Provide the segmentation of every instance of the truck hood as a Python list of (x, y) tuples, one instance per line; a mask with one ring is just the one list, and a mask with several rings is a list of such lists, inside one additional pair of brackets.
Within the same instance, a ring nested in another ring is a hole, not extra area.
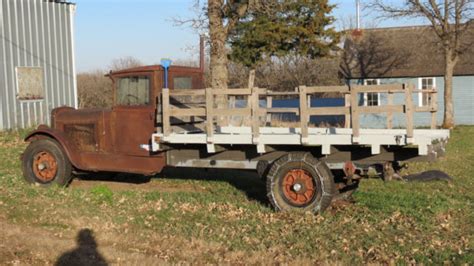
[(87, 124), (91, 123), (95, 124), (98, 121), (103, 120), (106, 115), (110, 114), (110, 109), (84, 109), (78, 110), (73, 108), (67, 107), (61, 107), (53, 110), (52, 115), (52, 123), (54, 128), (58, 128), (60, 125), (69, 124)]

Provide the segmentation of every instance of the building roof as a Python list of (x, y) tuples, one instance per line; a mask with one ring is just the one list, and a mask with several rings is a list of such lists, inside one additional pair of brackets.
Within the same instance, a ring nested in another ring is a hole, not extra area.
[(77, 5), (75, 3), (65, 0), (42, 0), (45, 2), (49, 2), (61, 4), (73, 5)]
[[(357, 34), (349, 34), (344, 44), (344, 51), (341, 66), (342, 73), (347, 78), (357, 79), (364, 78), (427, 77), (438, 76), (444, 76), (445, 71), (444, 66), (445, 59), (441, 47), (437, 42), (438, 38), (433, 29), (427, 26), (413, 26), (411, 27), (381, 28), (363, 30)], [(474, 75), (474, 31), (474, 27), (470, 27), (464, 36), (462, 42), (468, 49), (461, 55), (454, 72), (456, 76), (469, 75)]]
[[(114, 75), (119, 74), (124, 74), (140, 72), (161, 71), (163, 71), (163, 67), (160, 65), (151, 65), (147, 66), (144, 66), (136, 67), (114, 71), (109, 72)], [(197, 67), (180, 66), (176, 65), (172, 65), (169, 69), (170, 72), (177, 72), (196, 73), (200, 73), (204, 71), (201, 68)]]

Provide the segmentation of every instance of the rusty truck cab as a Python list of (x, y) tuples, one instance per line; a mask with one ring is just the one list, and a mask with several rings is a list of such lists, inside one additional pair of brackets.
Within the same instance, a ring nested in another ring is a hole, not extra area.
[[(114, 152), (127, 155), (136, 156), (149, 156), (149, 152), (141, 148), (140, 145), (149, 144), (150, 140), (150, 136), (154, 133), (157, 126), (157, 115), (162, 111), (158, 108), (161, 90), (164, 86), (164, 72), (162, 66), (147, 66), (115, 72), (111, 72), (109, 75), (113, 82), (114, 86), (114, 94), (113, 107), (111, 112), (113, 123), (111, 132), (114, 137)], [(168, 87), (171, 89), (198, 89), (203, 88), (203, 75), (200, 68), (173, 66), (169, 68), (169, 82)]]
[[(166, 164), (166, 159), (163, 153), (153, 153), (143, 149), (143, 145), (149, 144), (152, 135), (158, 126), (156, 117), (161, 111), (159, 107), (161, 90), (164, 86), (164, 78), (165, 72), (162, 66), (154, 65), (111, 72), (107, 75), (113, 80), (113, 107), (104, 109), (86, 109), (78, 110), (68, 107), (62, 107), (54, 109), (51, 115), (51, 127), (44, 125), (40, 126), (25, 139), (31, 143), (25, 152), (23, 158), (24, 171), (31, 181), (46, 184), (52, 183), (58, 175), (61, 161), (69, 161), (71, 170), (96, 172), (100, 171), (123, 172), (151, 175), (160, 172)], [(169, 89), (203, 89), (203, 67), (194, 67), (172, 66), (168, 70)], [(60, 152), (64, 155), (62, 160)]]

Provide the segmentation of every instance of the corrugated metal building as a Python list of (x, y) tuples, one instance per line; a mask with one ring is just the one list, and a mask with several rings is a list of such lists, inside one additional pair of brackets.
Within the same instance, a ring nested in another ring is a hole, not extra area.
[(49, 113), (53, 108), (61, 106), (77, 107), (77, 94), (74, 51), (74, 27), (75, 5), (64, 1), (42, 0), (0, 0), (0, 59), (0, 130), (18, 128), (32, 127), (38, 124), (49, 123), (50, 118)]

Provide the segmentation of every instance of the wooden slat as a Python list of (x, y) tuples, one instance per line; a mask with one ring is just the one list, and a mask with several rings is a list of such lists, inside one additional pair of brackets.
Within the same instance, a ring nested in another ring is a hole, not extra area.
[(266, 123), (271, 123), (272, 117), (271, 113), (267, 111), (271, 109), (272, 109), (273, 103), (273, 97), (271, 96), (267, 96), (266, 101), (267, 101), (266, 104), (267, 109), (265, 111)]
[(306, 86), (302, 86), (298, 89), (300, 89), (299, 94), (300, 92), (300, 120), (301, 134), (303, 145), (308, 139), (308, 130), (309, 118), (307, 102)]
[(404, 106), (402, 105), (386, 105), (382, 106), (364, 106), (358, 107), (359, 113), (370, 114), (380, 114), (392, 112), (393, 113), (403, 113), (404, 111)]
[(299, 96), (299, 92), (292, 91), (276, 92), (271, 91), (267, 91), (267, 96)]
[(431, 93), (435, 93), (438, 91), (435, 89), (415, 89), (411, 92), (414, 93), (428, 93), (433, 94)]
[(235, 108), (236, 106), (236, 96), (232, 95), (230, 96), (229, 97), (229, 104), (230, 108)]
[[(239, 88), (235, 89), (219, 89), (213, 90), (213, 94), (216, 95), (231, 95), (235, 96), (240, 95), (249, 96), (252, 94), (252, 90), (248, 88)], [(258, 88), (259, 95), (260, 94), (266, 94), (267, 92), (267, 90), (262, 88)]]
[[(387, 127), (388, 129), (392, 129), (393, 127), (393, 112), (389, 111), (387, 113)], [(388, 105), (391, 106), (394, 104), (394, 94), (390, 92), (388, 94)]]
[(205, 94), (205, 90), (201, 89), (197, 90), (186, 90), (183, 89), (179, 90), (171, 90), (169, 94), (172, 96), (204, 96)]
[(213, 90), (212, 88), (207, 88), (206, 91), (206, 123), (207, 143), (212, 142), (209, 140), (212, 140), (214, 132), (214, 128), (213, 124), (214, 118), (213, 105), (214, 103)]
[(438, 94), (439, 93), (435, 92), (431, 94), (431, 106), (433, 111), (431, 113), (431, 129), (436, 129), (437, 127), (437, 120), (438, 102)]
[(253, 140), (254, 144), (258, 144), (258, 139), (260, 135), (259, 128), (259, 89), (257, 88), (253, 88), (252, 90), (252, 94), (250, 97), (251, 110), (252, 122), (252, 130)]
[(267, 111), (265, 112), (269, 113), (296, 113), (294, 114), (299, 115), (299, 108), (273, 108), (265, 110)]
[(163, 120), (162, 118), (163, 133), (164, 137), (168, 137), (169, 136), (171, 132), (170, 117), (170, 105), (169, 100), (170, 102), (169, 93), (169, 89), (163, 89), (162, 92), (162, 112)]
[(344, 127), (346, 128), (350, 128), (351, 126), (351, 116), (350, 112), (351, 102), (351, 96), (350, 94), (346, 94), (344, 95), (345, 99), (345, 107), (349, 109), (349, 113), (345, 115), (345, 123)]
[(415, 106), (414, 108), (414, 112), (432, 112), (433, 110), (431, 106)]
[(213, 91), (213, 95), (249, 95), (251, 94), (251, 90), (249, 89), (216, 89), (214, 90)]
[(405, 87), (405, 102), (406, 122), (407, 138), (413, 138), (414, 134), (414, 112), (413, 95), (412, 91), (414, 86), (410, 84)]
[(185, 109), (177, 108), (171, 108), (170, 111), (170, 116), (177, 117), (197, 116), (206, 116), (206, 109), (204, 108), (189, 108)]
[(312, 108), (308, 110), (309, 115), (343, 115), (350, 114), (350, 109), (347, 107), (320, 107), (316, 108)]
[(360, 136), (360, 128), (359, 115), (358, 108), (359, 110), (358, 101), (358, 93), (356, 89), (351, 89), (351, 116), (352, 120), (353, 140), (355, 142), (357, 142)]
[(252, 114), (251, 109), (252, 108), (235, 108), (231, 109), (214, 109), (213, 112), (218, 116), (249, 116)]
[(349, 93), (349, 87), (347, 86), (315, 86), (313, 87), (307, 87), (307, 94), (322, 93), (334, 92), (335, 93)]
[(357, 85), (359, 86), (354, 86), (353, 89), (358, 93), (368, 93), (372, 92), (389, 93), (387, 92), (396, 93), (402, 93), (406, 91), (403, 88), (403, 84), (385, 84), (383, 85), (375, 85), (363, 86)]

